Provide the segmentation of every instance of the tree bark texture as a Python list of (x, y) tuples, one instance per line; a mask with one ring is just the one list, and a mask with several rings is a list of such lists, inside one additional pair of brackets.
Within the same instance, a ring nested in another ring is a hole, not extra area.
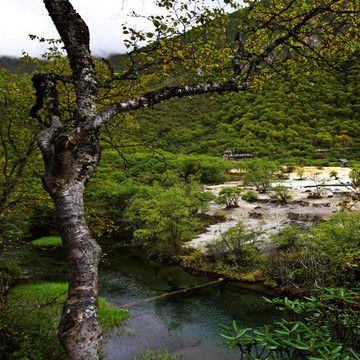
[(98, 359), (102, 336), (102, 331), (98, 321), (98, 264), (101, 252), (100, 247), (90, 234), (85, 217), (83, 200), (85, 185), (93, 173), (100, 158), (100, 150), (98, 144), (98, 136), (96, 132), (90, 133), (87, 138), (80, 142), (74, 149), (66, 137), (60, 137), (55, 140), (51, 137), (52, 133), (51, 128), (41, 132), (38, 139), (46, 164), (46, 171), (43, 177), (43, 186), (53, 198), (56, 210), (56, 218), (65, 251), (68, 267), (68, 297), (64, 305), (59, 328), (59, 339), (65, 350), (68, 359)]
[[(98, 144), (98, 137), (95, 132), (73, 149), (65, 137), (61, 137), (55, 141), (48, 138), (46, 143), (50, 143), (52, 158), (48, 161), (43, 179), (43, 186), (53, 198), (56, 210), (56, 218), (65, 251), (68, 267), (68, 297), (64, 305), (59, 328), (59, 339), (65, 350), (68, 359), (98, 359), (102, 336), (102, 331), (98, 321), (98, 264), (101, 252), (100, 247), (90, 234), (85, 217), (83, 199), (85, 187), (88, 180), (92, 175), (100, 157), (100, 152)], [(43, 137), (39, 135), (39, 143), (44, 155)], [(46, 129), (44, 135), (49, 135)]]
[[(45, 173), (43, 177), (43, 186), (54, 200), (56, 211), (56, 218), (65, 251), (68, 267), (68, 297), (64, 305), (58, 335), (68, 359), (85, 360), (98, 360), (102, 337), (102, 330), (98, 321), (98, 264), (101, 252), (100, 247), (90, 234), (85, 217), (83, 199), (86, 183), (91, 177), (100, 159), (99, 136), (97, 129), (87, 129), (72, 142), (68, 135), (61, 136), (64, 128), (59, 109), (56, 75), (38, 74), (34, 78), (38, 101), (32, 113), (39, 119), (37, 112), (45, 102), (50, 122), (49, 126), (38, 135), (38, 143), (42, 153), (45, 165)], [(97, 83), (89, 48), (89, 33), (86, 25), (67, 0), (44, 0), (45, 5), (63, 41), (68, 54), (73, 75), (71, 80), (74, 85), (76, 97), (75, 122), (77, 126), (83, 124), (96, 115)]]
[(91, 236), (85, 220), (83, 202), (83, 193), (84, 187), (82, 183), (76, 183), (61, 190), (54, 198), (56, 209), (56, 217), (65, 250), (69, 272), (69, 284), (68, 297), (64, 305), (59, 330), (59, 339), (64, 348), (69, 359), (98, 359), (100, 345), (102, 337), (102, 331), (98, 321), (98, 264), (101, 251), (100, 247)]

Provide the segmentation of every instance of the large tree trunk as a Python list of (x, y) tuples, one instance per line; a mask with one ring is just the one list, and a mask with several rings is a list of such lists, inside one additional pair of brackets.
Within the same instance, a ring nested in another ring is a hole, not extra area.
[[(100, 247), (90, 234), (85, 217), (83, 200), (86, 183), (91, 177), (100, 159), (99, 139), (96, 131), (89, 133), (87, 138), (83, 140), (74, 148), (66, 136), (53, 140), (53, 135), (57, 133), (58, 129), (54, 126), (41, 132), (38, 138), (39, 144), (43, 154), (46, 167), (46, 171), (43, 177), (43, 185), (46, 191), (50, 194), (54, 201), (56, 210), (56, 218), (59, 230), (63, 243), (68, 264), (69, 278), (68, 297), (64, 306), (59, 328), (59, 339), (65, 350), (68, 359), (98, 360), (102, 337), (102, 331), (98, 321), (98, 265), (101, 252)], [(53, 119), (53, 124), (57, 123)]]
[(38, 141), (44, 160), (46, 172), (43, 178), (43, 186), (53, 198), (56, 209), (56, 218), (66, 255), (69, 272), (69, 287), (68, 298), (64, 306), (59, 329), (59, 338), (69, 359), (98, 360), (102, 336), (102, 331), (98, 321), (98, 274), (98, 264), (101, 251), (99, 246), (91, 236), (85, 220), (83, 198), (86, 183), (91, 177), (100, 159), (99, 138), (98, 130), (93, 127), (80, 131), (81, 127), (97, 114), (98, 84), (89, 47), (89, 31), (87, 26), (68, 0), (43, 0), (46, 7), (64, 43), (69, 59), (73, 77), (67, 80), (74, 85), (76, 100), (74, 112), (75, 128), (72, 135), (60, 136), (63, 132), (64, 124), (60, 110), (57, 89), (57, 77), (47, 74), (35, 75), (33, 80), (37, 91), (37, 103), (32, 110), (33, 116), (39, 116), (36, 112), (42, 108), (42, 99), (45, 99), (51, 125), (39, 134)]
[(98, 321), (98, 264), (101, 251), (100, 247), (91, 236), (84, 216), (83, 197), (84, 186), (80, 184), (71, 184), (71, 187), (58, 191), (54, 199), (56, 207), (56, 217), (65, 250), (69, 272), (69, 284), (68, 297), (64, 305), (63, 311), (59, 328), (59, 338), (69, 359), (98, 359), (102, 335), (102, 331)]

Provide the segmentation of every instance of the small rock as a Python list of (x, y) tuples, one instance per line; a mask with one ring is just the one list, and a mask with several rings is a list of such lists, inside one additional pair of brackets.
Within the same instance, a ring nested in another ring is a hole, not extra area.
[(255, 219), (263, 219), (263, 214), (256, 212), (249, 212), (249, 217)]

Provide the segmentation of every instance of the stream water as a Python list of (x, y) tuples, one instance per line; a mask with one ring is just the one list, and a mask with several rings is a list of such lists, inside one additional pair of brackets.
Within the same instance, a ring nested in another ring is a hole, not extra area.
[[(209, 360), (238, 359), (239, 354), (236, 349), (228, 350), (221, 337), (219, 323), (231, 325), (233, 318), (237, 321), (239, 327), (252, 327), (272, 322), (278, 315), (270, 305), (263, 301), (263, 291), (245, 288), (236, 283), (222, 282), (203, 287), (134, 306), (128, 309), (132, 314), (124, 333), (120, 336), (112, 333), (107, 336), (103, 352), (106, 360), (130, 360), (149, 349), (156, 351), (166, 349), (172, 353), (179, 353), (187, 360)], [(111, 301), (115, 307), (165, 293), (207, 283), (217, 279), (213, 277), (190, 273), (176, 265), (160, 264), (146, 258), (140, 250), (130, 247), (102, 246), (105, 255), (99, 269), (99, 289), (100, 295)], [(20, 244), (12, 253), (7, 255), (8, 260), (14, 259), (21, 267), (31, 282), (48, 281), (66, 281), (67, 272), (62, 249), (44, 250), (38, 249), (26, 244)]]

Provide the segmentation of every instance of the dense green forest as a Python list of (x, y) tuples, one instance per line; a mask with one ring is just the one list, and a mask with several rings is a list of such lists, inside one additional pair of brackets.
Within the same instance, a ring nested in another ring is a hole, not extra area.
[[(296, 158), (299, 162), (317, 159), (332, 159), (345, 158), (356, 159), (359, 151), (359, 85), (357, 73), (350, 76), (329, 73), (316, 70), (292, 82), (281, 78), (276, 79), (260, 89), (253, 89), (247, 93), (231, 94), (223, 96), (210, 95), (184, 99), (176, 99), (157, 106), (153, 109), (144, 110), (134, 115), (138, 125), (130, 139), (143, 139), (154, 144), (162, 150), (176, 154), (202, 154), (220, 157), (227, 150), (243, 153), (252, 153), (256, 156), (268, 156), (274, 159), (283, 159)], [(326, 152), (317, 152), (316, 149), (326, 149)], [(341, 150), (351, 146), (351, 150)]]
[[(254, 88), (245, 93), (222, 95), (204, 95), (191, 98), (175, 99), (158, 105), (151, 109), (144, 109), (132, 114), (134, 125), (123, 135), (122, 144), (126, 152), (132, 152), (135, 144), (152, 146), (157, 149), (174, 154), (197, 154), (221, 157), (226, 150), (235, 151), (239, 153), (251, 153), (257, 156), (268, 156), (275, 160), (294, 158), (301, 163), (304, 159), (309, 162), (315, 159), (332, 159), (345, 158), (356, 159), (360, 150), (359, 139), (360, 134), (359, 123), (359, 84), (357, 71), (347, 74), (325, 72), (317, 69), (291, 81), (283, 78), (275, 78), (259, 89)], [(14, 70), (19, 68), (17, 62), (13, 63), (8, 60), (1, 65)], [(314, 151), (318, 149), (326, 149), (327, 151)], [(125, 145), (131, 145), (127, 150)]]

